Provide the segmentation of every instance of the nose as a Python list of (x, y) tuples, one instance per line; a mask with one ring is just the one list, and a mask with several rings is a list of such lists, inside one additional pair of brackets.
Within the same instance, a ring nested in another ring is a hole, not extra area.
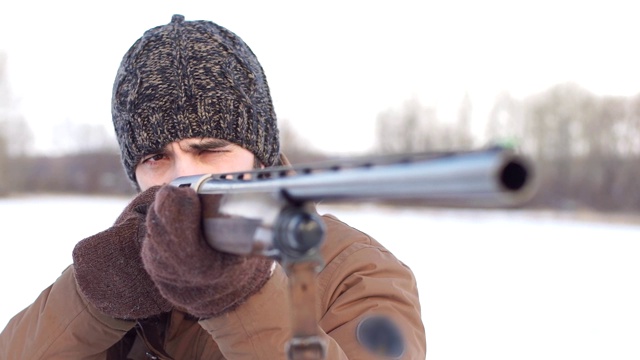
[(195, 157), (190, 154), (186, 153), (179, 153), (175, 154), (173, 170), (173, 179), (184, 176), (199, 175), (204, 173), (202, 166)]

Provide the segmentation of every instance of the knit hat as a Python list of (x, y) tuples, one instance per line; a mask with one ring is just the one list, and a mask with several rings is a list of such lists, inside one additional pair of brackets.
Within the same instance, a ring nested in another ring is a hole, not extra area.
[(169, 24), (149, 29), (132, 46), (123, 58), (114, 83), (112, 102), (112, 117), (116, 135), (120, 146), (122, 163), (129, 178), (137, 186), (135, 171), (137, 165), (144, 155), (156, 152), (172, 142), (188, 138), (210, 137), (226, 140), (243, 147), (252, 152), (263, 165), (268, 166), (276, 164), (279, 153), (279, 141), (277, 121), (265, 75), (255, 55), (243, 40), (230, 31), (210, 21), (184, 21), (183, 15), (174, 15)]

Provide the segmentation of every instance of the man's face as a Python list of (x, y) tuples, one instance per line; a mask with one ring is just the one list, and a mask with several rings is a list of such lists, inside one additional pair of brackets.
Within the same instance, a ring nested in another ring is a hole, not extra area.
[(138, 184), (143, 191), (153, 186), (166, 184), (178, 177), (192, 175), (246, 171), (254, 168), (254, 155), (244, 148), (224, 140), (212, 138), (190, 138), (170, 143), (166, 147), (155, 152), (145, 155), (137, 165), (135, 171)]

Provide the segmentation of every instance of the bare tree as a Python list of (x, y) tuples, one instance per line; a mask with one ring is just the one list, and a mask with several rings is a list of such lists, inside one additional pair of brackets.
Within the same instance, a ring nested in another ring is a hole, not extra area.
[(8, 189), (6, 174), (8, 173), (8, 165), (7, 142), (6, 134), (4, 132), (4, 124), (6, 120), (9, 107), (11, 103), (6, 64), (6, 55), (0, 51), (0, 195), (4, 194)]
[(1, 133), (3, 133), (6, 139), (6, 151), (9, 158), (21, 158), (27, 156), (32, 151), (33, 137), (33, 133), (25, 118), (19, 114), (15, 113), (9, 115), (3, 123)]
[[(528, 97), (518, 106), (522, 111), (521, 145), (534, 160), (541, 183), (538, 199), (541, 204), (556, 206), (588, 206), (609, 210), (640, 209), (640, 192), (635, 184), (637, 178), (640, 174), (640, 98), (608, 97), (597, 96), (575, 84), (560, 84), (538, 94)], [(511, 117), (518, 111), (511, 106), (515, 103), (504, 97), (498, 99), (487, 126), (494, 134), (499, 133), (504, 119)]]
[(514, 98), (507, 92), (503, 92), (497, 96), (486, 123), (485, 135), (490, 143), (507, 143), (515, 146), (520, 147), (525, 136), (524, 130), (523, 107), (522, 103)]
[(638, 174), (639, 156), (637, 143), (640, 132), (638, 120), (638, 113), (633, 105), (634, 99), (621, 97), (605, 97), (599, 99), (596, 109), (592, 112), (597, 114), (588, 121), (590, 137), (588, 156), (590, 167), (588, 176), (584, 176), (591, 181), (590, 199), (608, 209), (639, 208), (640, 200), (640, 192), (635, 184)]
[(452, 134), (454, 135), (452, 144), (455, 149), (471, 149), (474, 145), (474, 137), (471, 130), (472, 118), (472, 103), (469, 94), (466, 92), (458, 109), (458, 114), (457, 123), (453, 129)]
[(595, 100), (592, 94), (574, 84), (561, 84), (541, 93), (533, 95), (524, 100), (524, 120), (522, 146), (536, 160), (544, 189), (543, 194), (550, 201), (557, 202), (553, 205), (562, 206), (576, 198), (576, 192), (580, 191), (574, 185), (575, 179), (580, 176), (581, 170), (575, 160), (576, 155), (589, 145), (584, 142), (590, 141), (585, 136), (585, 124), (591, 121), (587, 118), (594, 116), (592, 110), (595, 105)]
[(297, 164), (308, 163), (327, 159), (326, 155), (309, 147), (306, 143), (293, 128), (287, 120), (281, 120), (279, 125), (281, 149), (281, 152), (284, 153), (292, 164)]
[(108, 132), (106, 127), (100, 124), (78, 123), (67, 121), (54, 128), (54, 144), (60, 153), (68, 154), (89, 153), (101, 152), (112, 153), (118, 153), (118, 148), (117, 141), (114, 135)]
[(444, 151), (472, 146), (470, 131), (470, 104), (463, 101), (457, 121), (445, 122), (440, 121), (436, 107), (422, 105), (416, 98), (407, 101), (398, 109), (389, 109), (379, 114), (377, 118), (377, 151), (383, 153), (406, 153), (428, 151)]

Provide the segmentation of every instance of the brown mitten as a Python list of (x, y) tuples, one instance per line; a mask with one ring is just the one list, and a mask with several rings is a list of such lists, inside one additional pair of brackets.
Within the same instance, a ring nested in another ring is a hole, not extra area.
[(189, 187), (180, 188), (168, 185), (158, 191), (156, 199), (147, 216), (148, 236), (143, 245), (142, 258), (147, 271), (160, 290), (163, 296), (175, 305), (200, 318), (207, 318), (217, 316), (235, 308), (260, 289), (270, 277), (273, 260), (263, 257), (244, 257), (216, 251), (208, 245), (203, 235), (201, 223), (201, 207), (197, 193)]
[(75, 275), (78, 286), (85, 298), (100, 311), (115, 318), (124, 319), (140, 319), (171, 310), (171, 304), (163, 298), (144, 268), (140, 255), (142, 242), (146, 233), (145, 220), (148, 207), (152, 202), (159, 187), (153, 187), (137, 195), (121, 214), (112, 227), (77, 243), (73, 251), (73, 256)]

